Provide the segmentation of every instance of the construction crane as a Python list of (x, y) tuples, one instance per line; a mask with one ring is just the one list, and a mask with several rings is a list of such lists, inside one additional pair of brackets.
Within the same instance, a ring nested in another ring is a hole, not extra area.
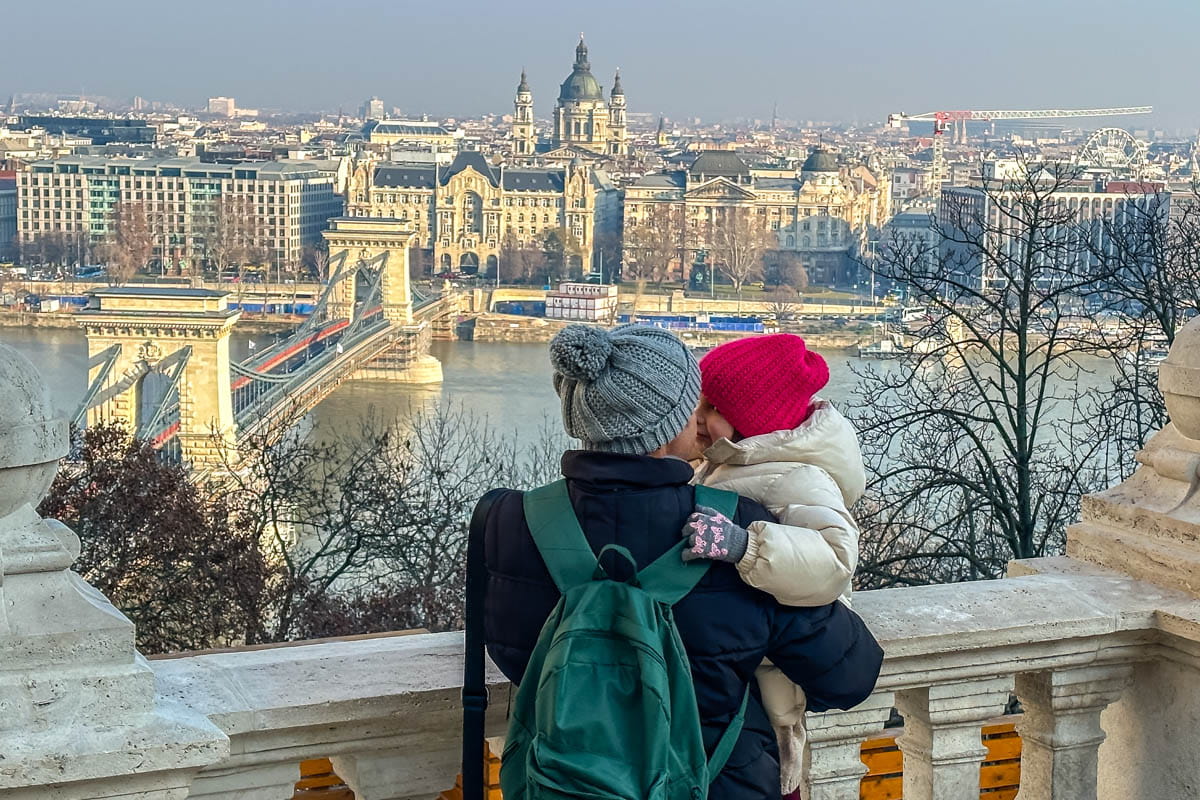
[(927, 112), (920, 114), (893, 113), (888, 116), (887, 126), (900, 129), (908, 121), (929, 121), (934, 123), (932, 175), (935, 185), (939, 185), (947, 179), (944, 153), (945, 131), (953, 125), (955, 142), (966, 142), (966, 121), (985, 121), (1027, 119), (1048, 119), (1082, 117), (1120, 116), (1152, 113), (1153, 109), (1150, 105), (1134, 107), (1079, 109), (1005, 110), (968, 110)]

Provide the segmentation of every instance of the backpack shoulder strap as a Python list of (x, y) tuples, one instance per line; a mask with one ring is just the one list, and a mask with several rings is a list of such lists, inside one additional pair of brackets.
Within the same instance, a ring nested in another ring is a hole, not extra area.
[(707, 762), (708, 778), (710, 785), (724, 768), (734, 748), (743, 728), (745, 713), (747, 708), (750, 692), (749, 686), (744, 696), (739, 710), (724, 731)]
[(716, 489), (698, 484), (695, 488), (695, 505), (713, 508), (732, 520), (736, 517), (739, 495), (733, 492)]
[(485, 533), (488, 516), (499, 497), (508, 490), (494, 488), (477, 503), (468, 530), (464, 675), (462, 692), (463, 714), (463, 752), (462, 771), (465, 800), (483, 800), (483, 773), (485, 722), (489, 697), (486, 682), (484, 616), (488, 577), (485, 559)]
[[(703, 559), (698, 559), (688, 562), (682, 561), (682, 553), (687, 541), (682, 540), (637, 574), (642, 588), (661, 602), (672, 606), (689, 593), (706, 573), (713, 562)], [(694, 501), (696, 506), (705, 506), (713, 508), (733, 520), (737, 510), (738, 495), (727, 491), (713, 489), (697, 485), (695, 489)]]
[(525, 518), (536, 546), (559, 592), (563, 593), (592, 579), (597, 565), (597, 558), (586, 538), (570, 501), (565, 480), (559, 481), (525, 492), (523, 502)]

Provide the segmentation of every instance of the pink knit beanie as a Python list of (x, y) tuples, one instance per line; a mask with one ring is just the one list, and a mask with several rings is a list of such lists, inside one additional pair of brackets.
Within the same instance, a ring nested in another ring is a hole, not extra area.
[(808, 349), (801, 337), (791, 334), (774, 334), (731, 341), (710, 351), (700, 362), (702, 393), (741, 436), (754, 436), (774, 431), (794, 429), (807, 418), (813, 396), (829, 382), (829, 371), (825, 360), (817, 353)]

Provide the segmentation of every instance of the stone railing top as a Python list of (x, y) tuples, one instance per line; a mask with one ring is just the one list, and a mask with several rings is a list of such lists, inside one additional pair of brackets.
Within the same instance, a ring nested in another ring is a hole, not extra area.
[(1074, 564), (1063, 558), (1030, 561), (1056, 570), (997, 580), (902, 588), (856, 593), (853, 600), (855, 610), (867, 620), (876, 636), (888, 646), (889, 656), (924, 654), (974, 647), (1007, 645), (1104, 634), (1152, 626), (1154, 613), (1166, 604), (1186, 604), (1194, 601), (1187, 595), (1138, 581), (1102, 568)]
[[(382, 718), (423, 708), (458, 708), (462, 669), (463, 642), (461, 633), (400, 635), (178, 657), (151, 661), (160, 694), (208, 717), (230, 736), (258, 731)], [(489, 682), (501, 687), (505, 680), (493, 666)]]
[[(1048, 559), (1026, 564), (1043, 572), (1004, 580), (863, 592), (855, 595), (854, 604), (885, 648), (886, 660), (880, 687), (887, 689), (969, 679), (980, 674), (1007, 674), (1031, 668), (1049, 668), (1082, 660), (1095, 661), (1101, 649), (1111, 650), (1113, 659), (1128, 661), (1151, 656), (1137, 649), (1158, 642), (1160, 611), (1170, 609), (1174, 617), (1200, 619), (1200, 604), (1188, 596), (1065, 559)], [(456, 725), (462, 672), (463, 634), (419, 634), (178, 657), (152, 661), (160, 694), (208, 717), (230, 736), (266, 731), (431, 712)], [(488, 682), (501, 688), (506, 681), (493, 666)], [(502, 704), (494, 699), (495, 717), (503, 717)]]

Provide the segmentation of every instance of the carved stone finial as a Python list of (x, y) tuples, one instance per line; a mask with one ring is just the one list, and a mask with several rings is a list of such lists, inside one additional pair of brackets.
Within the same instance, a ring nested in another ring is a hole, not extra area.
[(49, 391), (31, 362), (12, 348), (0, 344), (0, 520), (27, 505), (35, 505), (41, 500), (53, 479), (58, 461), (68, 450), (68, 425), (64, 420), (54, 419)]
[(1196, 318), (1179, 331), (1167, 359), (1159, 368), (1159, 384), (1165, 398), (1169, 416), (1180, 433), (1188, 439), (1200, 441), (1200, 318)]
[(15, 787), (41, 797), (36, 787), (61, 786), (64, 797), (96, 796), (169, 800), (196, 770), (224, 756), (228, 742), (205, 718), (186, 714), (166, 715), (156, 708), (153, 673), (134, 645), (134, 627), (105, 597), (69, 569), (81, 551), (78, 537), (59, 521), (42, 519), (34, 509), (53, 481), (59, 459), (68, 452), (68, 423), (55, 417), (48, 388), (28, 358), (0, 344), (0, 654), (0, 751), (4, 765), (0, 772), (0, 795)]
[(1177, 334), (1167, 360), (1160, 366), (1160, 384), (1172, 422), (1155, 434), (1137, 456), (1140, 466), (1128, 480), (1107, 490), (1083, 497), (1080, 522), (1067, 530), (1067, 555), (1118, 570), (1134, 577), (1200, 596), (1200, 387), (1200, 319), (1194, 319)]

